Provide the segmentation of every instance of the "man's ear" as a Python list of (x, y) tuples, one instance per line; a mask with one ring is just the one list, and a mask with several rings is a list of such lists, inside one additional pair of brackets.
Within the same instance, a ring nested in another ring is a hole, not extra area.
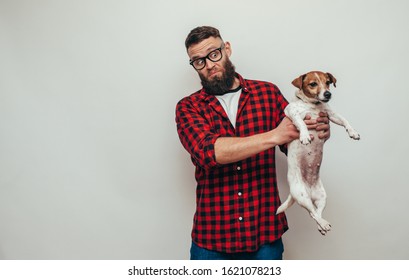
[(230, 57), (232, 53), (232, 51), (231, 44), (229, 42), (225, 42), (224, 44), (226, 53), (227, 53), (228, 57)]

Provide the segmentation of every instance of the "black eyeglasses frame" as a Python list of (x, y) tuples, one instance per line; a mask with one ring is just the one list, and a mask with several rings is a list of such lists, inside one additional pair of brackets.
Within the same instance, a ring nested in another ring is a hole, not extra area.
[[(198, 70), (202, 70), (206, 65), (206, 61), (207, 59), (213, 62), (217, 62), (221, 60), (223, 57), (222, 49), (226, 46), (224, 44), (219, 48), (215, 49), (210, 52), (204, 57), (197, 58), (193, 60), (190, 60), (189, 63), (194, 69)], [(199, 68), (197, 68), (193, 65), (195, 61), (199, 61), (197, 60), (203, 60), (204, 62), (203, 67)], [(217, 52), (215, 51), (220, 52), (220, 58), (216, 60), (211, 59), (210, 56), (212, 53)]]

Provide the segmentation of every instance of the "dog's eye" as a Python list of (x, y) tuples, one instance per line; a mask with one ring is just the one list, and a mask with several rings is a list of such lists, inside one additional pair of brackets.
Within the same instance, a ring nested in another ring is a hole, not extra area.
[(327, 81), (326, 84), (328, 87), (331, 83), (331, 81)]
[(313, 82), (308, 85), (311, 87), (316, 87), (318, 84), (315, 82)]

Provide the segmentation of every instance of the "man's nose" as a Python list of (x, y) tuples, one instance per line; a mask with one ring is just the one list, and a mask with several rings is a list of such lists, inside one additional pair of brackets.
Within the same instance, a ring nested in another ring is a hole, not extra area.
[(212, 69), (214, 67), (215, 63), (208, 58), (206, 58), (206, 66), (208, 69)]

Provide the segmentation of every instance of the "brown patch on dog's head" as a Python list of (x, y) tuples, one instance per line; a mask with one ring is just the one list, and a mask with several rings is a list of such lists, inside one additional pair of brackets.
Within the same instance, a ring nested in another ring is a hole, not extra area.
[[(326, 73), (318, 71), (312, 71), (300, 76), (292, 81), (292, 84), (300, 90), (298, 94), (302, 94), (309, 99), (313, 99), (318, 101), (322, 101), (326, 102), (329, 101), (330, 97), (329, 89), (331, 84), (335, 84), (333, 85), (336, 86), (336, 78), (330, 73)], [(329, 93), (329, 97), (325, 97), (325, 93)]]

